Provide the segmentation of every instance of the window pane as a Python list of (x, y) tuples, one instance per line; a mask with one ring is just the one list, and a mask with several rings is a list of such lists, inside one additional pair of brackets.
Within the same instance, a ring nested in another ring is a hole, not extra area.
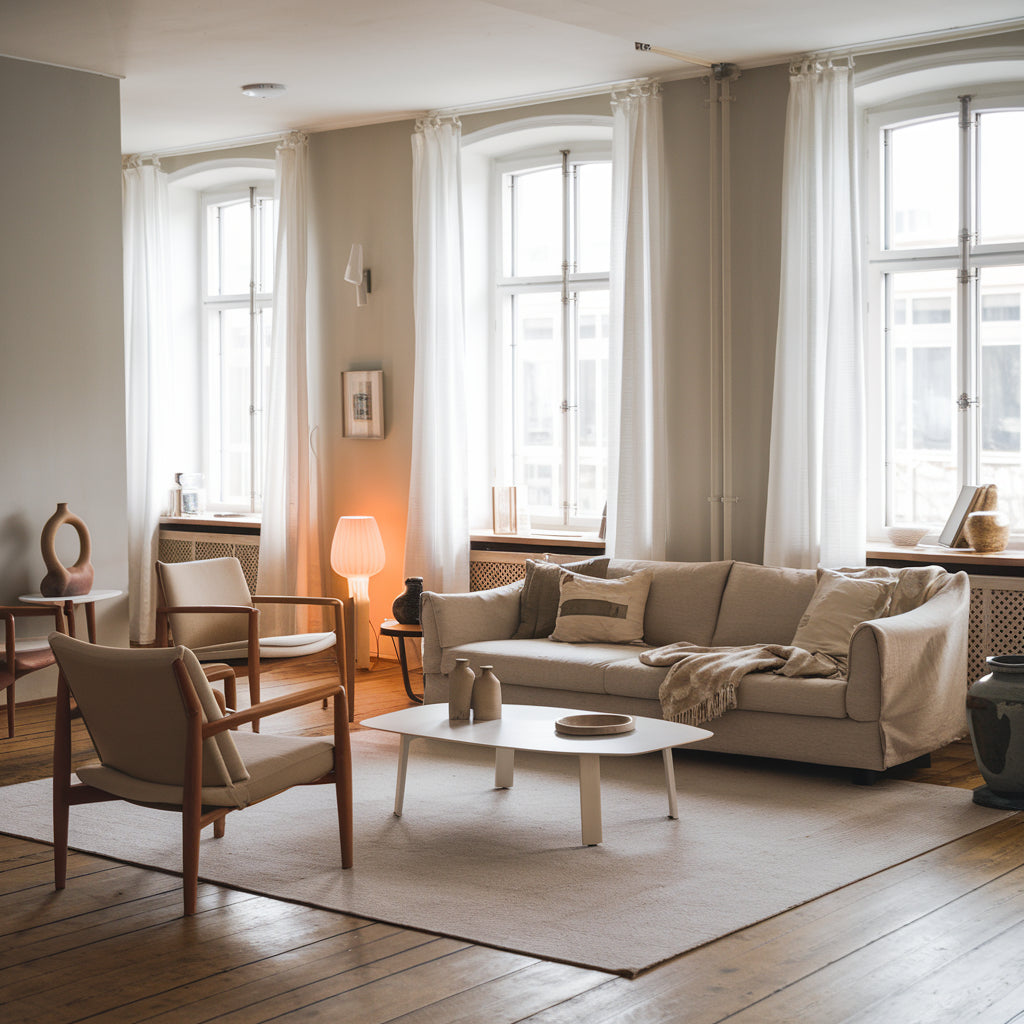
[(235, 295), (248, 294), (251, 274), (251, 226), (249, 201), (245, 201), (221, 204), (211, 209), (213, 216), (219, 215), (219, 228), (216, 234), (217, 243), (216, 251), (211, 253), (211, 271), (215, 276), (211, 279), (209, 295)]
[(1024, 284), (1024, 266), (982, 268), (979, 274), (981, 369), (981, 483), (996, 483), (999, 493), (999, 506), (1016, 526), (1024, 521), (1024, 464), (1021, 449), (1022, 371), (1021, 347), (1024, 341), (1020, 311)]
[(1024, 190), (1021, 175), (1024, 164), (1024, 110), (983, 113), (979, 116), (978, 139), (978, 176), (979, 242), (986, 244), (1024, 240)]
[(277, 201), (270, 199), (260, 199), (257, 205), (257, 239), (258, 251), (256, 261), (257, 268), (256, 283), (256, 292), (270, 295), (273, 290), (277, 234)]
[(607, 497), (608, 365), (609, 292), (605, 291), (585, 291), (578, 294), (577, 309), (577, 477), (576, 486), (577, 516), (595, 518), (601, 515)]
[(556, 291), (534, 294), (520, 294), (513, 297), (514, 372), (515, 376), (514, 435), (517, 480), (527, 480), (530, 515), (552, 516), (559, 515), (562, 455), (562, 430), (560, 406), (563, 393), (561, 299)]
[(547, 276), (560, 274), (562, 262), (562, 175), (560, 166), (514, 175), (513, 196), (512, 263), (511, 272), (513, 276)]
[[(889, 275), (888, 348), (889, 383), (888, 416), (890, 502), (894, 522), (944, 522), (955, 498), (957, 485), (954, 447), (956, 435), (954, 317), (956, 278), (954, 270), (919, 273), (895, 273)], [(911, 323), (897, 323), (894, 314), (900, 308), (912, 310)]]
[(891, 173), (891, 222), (888, 226), (889, 247), (897, 249), (956, 245), (958, 231), (958, 118), (950, 117), (894, 129), (888, 132)]
[(219, 502), (248, 505), (250, 486), (250, 420), (249, 416), (250, 384), (249, 368), (250, 360), (249, 315), (247, 308), (216, 311), (211, 317), (211, 381), (215, 383), (210, 406), (215, 445), (213, 450), (214, 470), (211, 487), (217, 490), (210, 498)]
[(579, 165), (577, 169), (578, 209), (578, 250), (576, 254), (577, 271), (582, 273), (597, 272), (608, 272), (610, 264), (610, 242), (611, 166), (610, 162)]

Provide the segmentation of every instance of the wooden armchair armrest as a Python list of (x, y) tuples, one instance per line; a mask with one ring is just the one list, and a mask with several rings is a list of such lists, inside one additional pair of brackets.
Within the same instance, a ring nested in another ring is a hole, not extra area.
[(60, 605), (31, 607), (25, 606), (0, 606), (0, 619), (4, 626), (4, 648), (0, 662), (7, 661), (13, 671), (14, 661), (17, 651), (17, 640), (15, 626), (15, 619), (25, 617), (46, 617), (53, 618), (56, 632), (65, 633), (64, 618)]
[(202, 734), (204, 738), (223, 732), (262, 718), (311, 703), (318, 702), (332, 697), (346, 701), (345, 689), (337, 683), (322, 683), (287, 695), (258, 703), (247, 709), (231, 713), (216, 722), (204, 723), (202, 727)]
[(236, 674), (232, 666), (222, 663), (212, 663), (202, 666), (208, 681), (212, 682), (220, 680), (224, 681), (224, 691), (223, 695), (219, 690), (213, 690), (215, 698), (220, 706), (222, 714), (227, 712), (228, 706), (233, 712), (237, 704)]

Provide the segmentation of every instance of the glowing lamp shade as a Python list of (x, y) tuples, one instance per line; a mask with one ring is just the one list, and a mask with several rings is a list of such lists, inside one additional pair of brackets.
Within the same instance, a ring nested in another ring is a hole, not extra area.
[(381, 571), (385, 565), (386, 557), (383, 542), (377, 523), (372, 516), (344, 516), (339, 518), (333, 538), (331, 552), (331, 567), (338, 575), (346, 577), (349, 583), (349, 591), (355, 607), (356, 661), (360, 668), (369, 668), (368, 604), (369, 600), (369, 577)]
[(360, 577), (367, 579), (383, 569), (386, 559), (384, 546), (377, 523), (372, 516), (344, 516), (339, 518), (333, 538), (331, 553), (331, 564), (334, 571), (339, 575), (351, 578)]

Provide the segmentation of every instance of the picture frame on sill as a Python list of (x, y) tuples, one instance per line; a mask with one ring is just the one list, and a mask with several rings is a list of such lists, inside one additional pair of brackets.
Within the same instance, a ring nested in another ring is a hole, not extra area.
[(343, 437), (353, 439), (382, 439), (384, 434), (383, 371), (379, 370), (342, 371), (342, 385)]

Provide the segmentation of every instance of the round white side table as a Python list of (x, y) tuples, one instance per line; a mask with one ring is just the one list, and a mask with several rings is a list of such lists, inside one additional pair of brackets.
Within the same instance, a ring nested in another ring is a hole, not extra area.
[(76, 605), (85, 605), (87, 630), (90, 643), (96, 643), (95, 602), (118, 598), (124, 591), (113, 589), (100, 589), (77, 595), (47, 597), (37, 593), (20, 595), (19, 600), (25, 603), (34, 604), (62, 605), (64, 614), (68, 622), (68, 634), (72, 637), (76, 636), (74, 609)]

